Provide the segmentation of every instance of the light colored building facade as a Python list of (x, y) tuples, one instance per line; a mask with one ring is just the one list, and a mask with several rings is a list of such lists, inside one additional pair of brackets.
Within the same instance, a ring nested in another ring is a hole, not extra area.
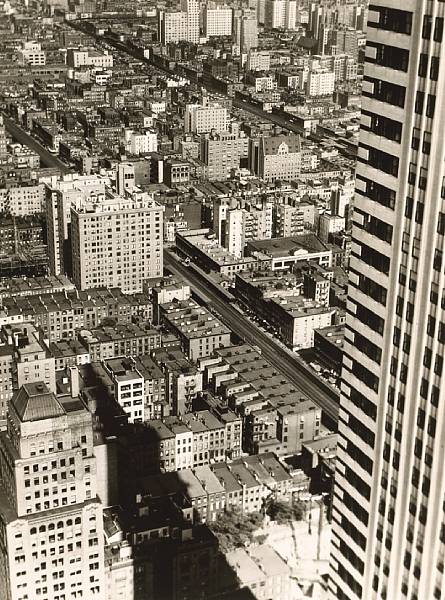
[(265, 11), (264, 24), (266, 28), (273, 29), (295, 29), (296, 25), (296, 19), (297, 13), (296, 0), (265, 0)]
[(162, 276), (163, 270), (163, 248), (162, 244), (163, 226), (163, 208), (147, 194), (141, 193), (127, 198), (114, 197), (106, 200), (102, 203), (84, 202), (79, 208), (71, 207), (71, 214), (73, 270), (73, 278), (78, 288), (82, 290), (98, 286), (119, 287), (125, 292), (142, 292), (144, 281), (152, 277)]
[(244, 9), (234, 11), (233, 24), (233, 41), (235, 46), (241, 53), (248, 52), (252, 49), (258, 47), (258, 22), (256, 12), (253, 10)]
[(334, 494), (330, 586), (331, 598), (352, 600), (443, 598), (445, 545), (443, 444), (445, 417), (442, 365), (444, 356), (443, 267), (445, 210), (443, 185), (445, 150), (443, 142), (445, 95), (444, 79), (445, 59), (442, 40), (445, 6), (440, 0), (425, 4), (414, 0), (398, 3), (376, 0), (369, 9), (361, 124), (353, 218), (353, 235), (340, 407), (339, 437)]
[(248, 155), (248, 137), (234, 133), (222, 131), (223, 132), (209, 134), (201, 137), (200, 160), (204, 163), (205, 167), (204, 171), (206, 179), (213, 181), (222, 181), (230, 177), (232, 170), (240, 168), (240, 160)]
[(198, 44), (200, 36), (200, 4), (199, 0), (181, 0), (181, 8), (187, 15), (188, 36), (187, 41), (194, 44)]
[(319, 216), (318, 225), (318, 230), (319, 236), (322, 242), (328, 243), (330, 235), (345, 230), (345, 218), (337, 215), (332, 215), (328, 213), (324, 213)]
[(31, 41), (26, 41), (22, 43), (22, 48), (18, 50), (18, 58), (19, 62), (23, 65), (38, 66), (42, 66), (46, 65), (46, 54), (44, 50), (42, 50), (40, 43)]
[(113, 55), (106, 52), (99, 52), (95, 49), (91, 48), (83, 48), (79, 49), (67, 49), (67, 64), (71, 67), (77, 68), (85, 66), (108, 68), (113, 67)]
[(218, 319), (206, 309), (199, 306), (194, 300), (191, 299), (182, 301), (174, 301), (170, 303), (160, 306), (161, 321), (180, 339), (182, 348), (185, 354), (192, 360), (197, 360), (198, 358), (212, 354), (214, 350), (221, 347), (225, 347), (230, 345), (230, 330)]
[(105, 366), (110, 375), (114, 385), (114, 398), (128, 416), (129, 423), (140, 423), (147, 419), (144, 413), (144, 400), (145, 396), (144, 383), (144, 378), (140, 372), (135, 368), (127, 368), (125, 364), (126, 361), (121, 359), (113, 359), (106, 362)]
[(6, 131), (4, 123), (3, 116), (0, 116), (0, 158), (2, 159), (6, 157), (8, 153), (7, 150), (7, 142)]
[(71, 221), (71, 204), (76, 205), (86, 197), (94, 201), (102, 201), (105, 196), (106, 186), (110, 180), (94, 175), (90, 176), (74, 175), (69, 174), (60, 179), (56, 178), (47, 185), (43, 192), (46, 210), (48, 252), (50, 263), (50, 271), (52, 275), (63, 274), (71, 270), (70, 250), (68, 250)]
[(229, 116), (227, 108), (221, 105), (217, 102), (206, 102), (203, 104), (187, 104), (184, 117), (184, 128), (186, 133), (189, 132), (199, 134), (210, 133), (213, 129), (217, 132), (225, 132), (228, 130)]
[(263, 136), (251, 139), (249, 143), (249, 167), (252, 172), (267, 181), (283, 180), (284, 181), (291, 181), (297, 178), (301, 171), (301, 148), (299, 136), (295, 135), (286, 136), (282, 135), (278, 136)]
[(159, 39), (163, 45), (185, 41), (195, 44), (199, 42), (199, 21), (200, 9), (198, 0), (181, 0), (181, 11), (158, 11), (158, 35)]
[(43, 597), (53, 600), (62, 597), (104, 598), (104, 550), (102, 505), (97, 497), (96, 484), (96, 462), (93, 452), (92, 417), (78, 397), (54, 396), (42, 382), (24, 385), (10, 401), (7, 432), (2, 432), (0, 442), (0, 466), (2, 497), (0, 508), (1, 527), (0, 534), (0, 597), (9, 600), (19, 600)]
[(250, 50), (247, 57), (246, 66), (247, 70), (256, 71), (269, 71), (271, 62), (270, 55), (270, 51)]
[(17, 185), (17, 187), (6, 188), (0, 189), (0, 211), (9, 213), (15, 216), (25, 216), (40, 213), (44, 210), (45, 202), (45, 187), (43, 183), (40, 184), (22, 185)]
[(157, 152), (158, 146), (157, 134), (152, 131), (139, 132), (128, 130), (125, 131), (125, 143), (126, 149), (130, 154), (138, 156), (142, 154), (147, 154), (153, 152)]
[(308, 72), (306, 87), (306, 92), (310, 97), (329, 96), (333, 94), (335, 86), (335, 72), (328, 70), (312, 70)]
[(244, 209), (232, 209), (227, 211), (225, 225), (224, 246), (231, 254), (237, 258), (241, 258), (244, 254), (245, 240), (246, 212)]
[(164, 46), (170, 43), (176, 43), (180, 41), (188, 41), (188, 27), (187, 14), (182, 11), (160, 11), (158, 14), (158, 35), (161, 42)]
[(304, 231), (304, 217), (302, 211), (298, 205), (294, 206), (287, 204), (276, 204), (273, 209), (273, 215), (274, 237), (290, 237), (302, 234)]
[(231, 36), (232, 32), (232, 18), (233, 12), (231, 7), (223, 5), (208, 5), (204, 8), (204, 31), (205, 37), (226, 36)]
[(22, 325), (11, 328), (6, 327), (7, 335), (12, 338), (12, 342), (14, 346), (14, 362), (13, 373), (14, 385), (18, 389), (24, 384), (36, 382), (43, 382), (51, 392), (56, 392), (55, 362), (55, 358), (51, 356), (45, 343), (41, 340), (38, 332), (32, 323), (27, 323)]

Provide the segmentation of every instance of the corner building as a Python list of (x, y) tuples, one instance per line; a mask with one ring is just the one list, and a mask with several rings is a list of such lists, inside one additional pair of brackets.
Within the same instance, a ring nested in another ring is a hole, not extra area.
[(78, 397), (56, 396), (42, 383), (27, 383), (10, 400), (7, 421), (7, 431), (0, 433), (0, 599), (5, 600), (43, 600), (104, 599), (104, 543), (102, 506), (97, 496), (96, 485), (96, 461), (93, 454), (93, 440), (92, 417)]
[(334, 498), (330, 585), (331, 598), (342, 600), (404, 600), (429, 600), (445, 598), (444, 568), (445, 558), (445, 479), (443, 441), (445, 437), (445, 385), (442, 379), (445, 337), (444, 254), (445, 214), (444, 145), (445, 113), (445, 53), (442, 42), (445, 4), (439, 0), (372, 1), (369, 10), (361, 125), (358, 159), (342, 390), (339, 415), (339, 441)]

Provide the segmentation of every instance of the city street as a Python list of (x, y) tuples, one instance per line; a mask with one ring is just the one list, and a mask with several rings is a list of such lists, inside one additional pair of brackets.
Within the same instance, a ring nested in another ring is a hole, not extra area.
[(338, 416), (338, 404), (339, 400), (338, 393), (318, 376), (310, 371), (300, 358), (264, 332), (228, 303), (224, 301), (213, 291), (205, 280), (200, 278), (197, 272), (188, 268), (177, 260), (171, 253), (165, 251), (164, 258), (165, 264), (172, 273), (180, 276), (188, 280), (193, 289), (209, 298), (224, 322), (239, 336), (247, 342), (258, 346), (267, 360), (282, 373), (306, 396), (323, 409), (323, 423), (331, 429), (335, 429)]
[(46, 167), (54, 167), (59, 169), (63, 174), (71, 172), (70, 168), (60, 160), (57, 156), (52, 154), (34, 138), (10, 119), (4, 115), (3, 116), (5, 127), (14, 140), (28, 147), (39, 155), (41, 160), (41, 166)]

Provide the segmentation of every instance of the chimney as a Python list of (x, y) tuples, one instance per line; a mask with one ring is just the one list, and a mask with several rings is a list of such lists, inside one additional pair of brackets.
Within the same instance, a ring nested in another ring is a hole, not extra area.
[(70, 377), (70, 381), (71, 395), (73, 398), (78, 397), (80, 392), (79, 383), (79, 375), (78, 370), (76, 366), (71, 366), (70, 368), (69, 366)]

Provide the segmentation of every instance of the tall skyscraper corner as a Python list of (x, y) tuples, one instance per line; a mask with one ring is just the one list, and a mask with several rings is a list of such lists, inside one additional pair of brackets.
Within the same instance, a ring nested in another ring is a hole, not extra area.
[(439, 1), (425, 2), (409, 0), (403, 4), (378, 0), (369, 6), (361, 123), (356, 180), (343, 377), (339, 419), (339, 444), (334, 495), (330, 585), (331, 597), (343, 600), (442, 598), (445, 549), (443, 444), (445, 423), (444, 386), (441, 378), (445, 343), (444, 302), (444, 277), (445, 189), (443, 185), (445, 150), (443, 139), (445, 119), (444, 53), (442, 44), (445, 4)]

